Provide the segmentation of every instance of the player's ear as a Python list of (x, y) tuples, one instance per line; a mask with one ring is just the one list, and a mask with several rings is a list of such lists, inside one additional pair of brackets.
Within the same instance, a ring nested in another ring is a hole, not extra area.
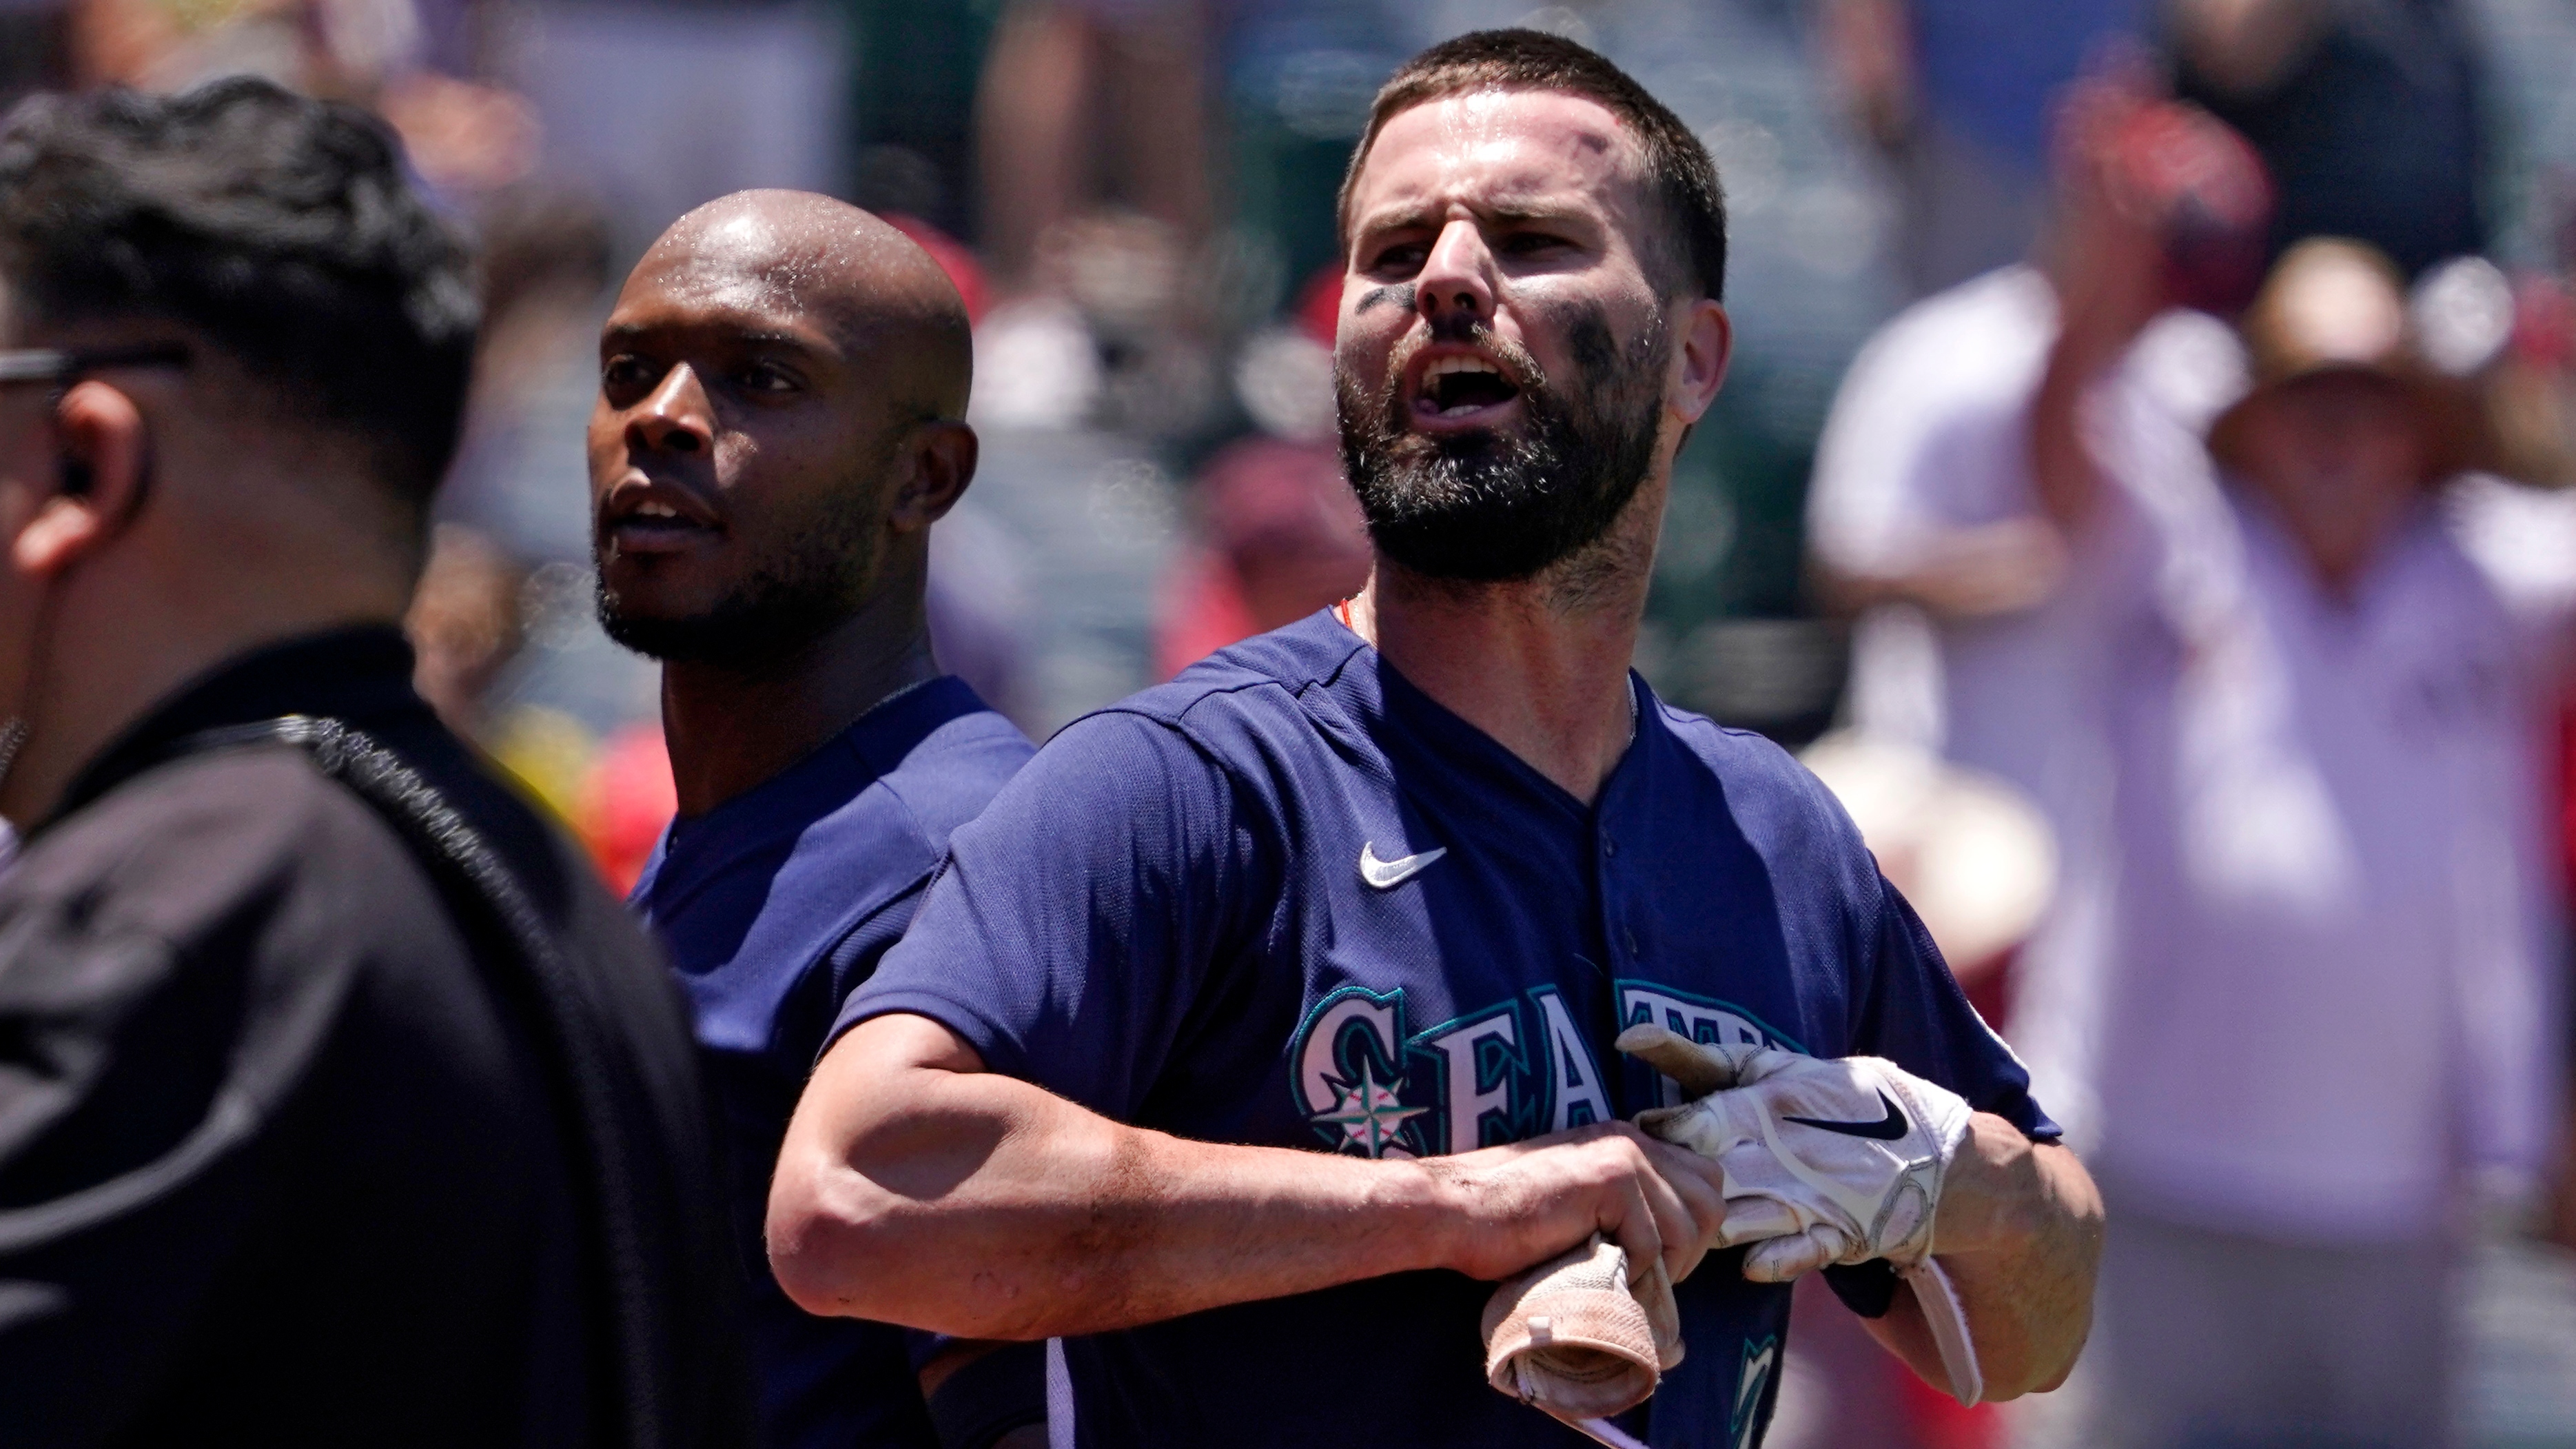
[(973, 429), (962, 421), (934, 420), (915, 425), (902, 449), (909, 462), (888, 514), (888, 525), (900, 534), (927, 528), (952, 509), (972, 481), (979, 459), (980, 443)]
[(43, 577), (58, 574), (105, 543), (140, 503), (145, 455), (144, 424), (139, 410), (129, 396), (105, 383), (89, 379), (75, 385), (57, 402), (53, 419), (57, 459), (55, 492), (37, 505), (32, 515), (10, 540), (11, 562), (22, 572)]
[(1695, 423), (1711, 406), (1726, 376), (1732, 352), (1732, 323), (1722, 304), (1702, 296), (1676, 307), (1674, 348), (1666, 400), (1685, 427)]

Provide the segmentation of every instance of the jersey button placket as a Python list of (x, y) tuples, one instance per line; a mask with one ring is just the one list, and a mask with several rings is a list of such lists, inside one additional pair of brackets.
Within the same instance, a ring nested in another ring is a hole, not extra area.
[(1605, 831), (1600, 836), (1600, 849), (1603, 856), (1601, 902), (1604, 919), (1605, 938), (1622, 954), (1622, 965), (1633, 965), (1637, 952), (1637, 941), (1633, 929), (1618, 920), (1625, 912), (1626, 892), (1618, 887), (1609, 863), (1619, 856), (1619, 846), (1616, 838)]

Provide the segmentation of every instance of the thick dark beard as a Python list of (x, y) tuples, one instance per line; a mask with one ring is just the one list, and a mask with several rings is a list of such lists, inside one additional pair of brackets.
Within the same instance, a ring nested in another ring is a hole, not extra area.
[(862, 507), (827, 513), (809, 527), (788, 532), (795, 544), (761, 563), (741, 585), (706, 612), (682, 619), (627, 615), (603, 578), (597, 586), (596, 605), (603, 630), (619, 645), (665, 663), (709, 664), (755, 670), (801, 651), (852, 616), (862, 604), (875, 569), (872, 514)]
[(1528, 579), (1599, 541), (1623, 512), (1652, 467), (1662, 407), (1662, 378), (1669, 356), (1669, 339), (1658, 324), (1622, 357), (1599, 306), (1577, 315), (1569, 333), (1577, 377), (1560, 392), (1525, 353), (1477, 326), (1439, 339), (1480, 342), (1502, 360), (1520, 391), (1529, 425), (1525, 438), (1485, 432), (1435, 439), (1407, 430), (1399, 366), (1376, 398), (1365, 396), (1349, 373), (1336, 368), (1336, 388), (1344, 462), (1378, 550), (1395, 563), (1425, 577), (1466, 582), (1501, 582)]

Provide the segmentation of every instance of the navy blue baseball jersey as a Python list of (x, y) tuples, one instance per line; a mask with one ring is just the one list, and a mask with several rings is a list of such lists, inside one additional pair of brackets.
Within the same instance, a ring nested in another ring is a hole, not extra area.
[[(1770, 742), (1665, 706), (1636, 679), (1637, 738), (1589, 808), (1409, 684), (1328, 612), (1216, 654), (1164, 686), (1068, 726), (954, 843), (951, 862), (904, 940), (844, 1010), (844, 1024), (887, 1012), (919, 1012), (957, 1030), (991, 1065), (1114, 1118), (1191, 1138), (1383, 1157), (1453, 1153), (1632, 1114), (1662, 1100), (1670, 1085), (1611, 1048), (1624, 1025), (1657, 1020), (1697, 1039), (1766, 1043), (1821, 1056), (1884, 1055), (2039, 1136), (2053, 1135), (2019, 1065), (1969, 1008), (1928, 939), (1821, 784)], [(1573, 1445), (1577, 1435), (1486, 1386), (1477, 1319), (1492, 1287), (1449, 1272), (1380, 1278), (1066, 1343), (1080, 1445)], [(1630, 1425), (1657, 1446), (1756, 1444), (1773, 1404), (1790, 1292), (1741, 1279), (1740, 1251), (1712, 1256), (1679, 1290), (1688, 1357)]]
[(768, 1270), (762, 1236), (768, 1185), (789, 1118), (831, 1025), (849, 994), (904, 932), (957, 827), (976, 816), (1033, 751), (1025, 737), (954, 677), (933, 681), (881, 705), (785, 772), (699, 816), (675, 821), (639, 879), (632, 901), (666, 943), (695, 1011), (697, 1038), (725, 1141), (731, 1214), (752, 1291), (750, 1331), (767, 1444), (775, 1449), (937, 1449), (902, 1330), (878, 1323), (812, 1318), (788, 1300)]

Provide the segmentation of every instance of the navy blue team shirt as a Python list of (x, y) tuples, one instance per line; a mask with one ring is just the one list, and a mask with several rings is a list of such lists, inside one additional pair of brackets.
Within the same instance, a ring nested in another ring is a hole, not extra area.
[[(843, 1011), (842, 1025), (889, 1012), (921, 1013), (958, 1031), (990, 1065), (1116, 1119), (1198, 1139), (1387, 1157), (1452, 1153), (1636, 1113), (1672, 1088), (1610, 1045), (1624, 1026), (1653, 1019), (1700, 1041), (1759, 1042), (1825, 1057), (1883, 1055), (2042, 1138), (2054, 1137), (2019, 1064), (1970, 1009), (1922, 928), (1822, 785), (1772, 743), (1666, 706), (1636, 677), (1637, 737), (1589, 808), (1404, 680), (1328, 612), (1223, 651), (1167, 684), (1068, 726), (954, 843), (951, 862), (903, 941)], [(1079, 1444), (1091, 1446), (1566, 1445), (1587, 1441), (1485, 1384), (1477, 1319), (1493, 1287), (1447, 1271), (1395, 1275), (1066, 1342)], [(1688, 1357), (1625, 1425), (1657, 1446), (1758, 1444), (1775, 1400), (1791, 1293), (1741, 1279), (1741, 1250), (1710, 1256), (1678, 1290)], [(1882, 1312), (1893, 1277), (1836, 1271), (1847, 1301)], [(1420, 868), (1384, 890), (1363, 879), (1362, 853)]]
[(1025, 736), (954, 677), (942, 677), (891, 699), (779, 775), (703, 814), (675, 821), (641, 875), (631, 902), (662, 937), (693, 1005), (701, 1056), (724, 1136), (731, 1213), (751, 1290), (750, 1337), (763, 1414), (763, 1442), (775, 1449), (937, 1449), (902, 1330), (879, 1323), (809, 1317), (785, 1296), (768, 1269), (761, 1235), (770, 1178), (794, 1106), (843, 1002), (905, 930), (957, 827), (974, 818), (1033, 752)]

